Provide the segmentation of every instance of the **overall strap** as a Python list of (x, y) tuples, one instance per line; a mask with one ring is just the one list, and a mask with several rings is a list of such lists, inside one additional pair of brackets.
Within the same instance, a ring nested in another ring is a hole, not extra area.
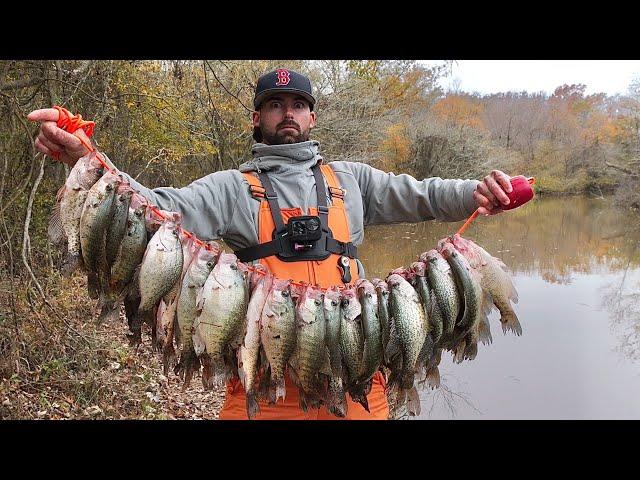
[(333, 205), (342, 208), (344, 207), (344, 200), (345, 190), (341, 187), (336, 175), (333, 169), (327, 164), (320, 165), (320, 167), (328, 186), (329, 192), (332, 198)]
[(278, 197), (267, 174), (263, 172), (258, 172), (259, 177), (265, 190), (266, 199), (269, 204), (274, 224), (278, 233), (283, 232), (286, 228), (283, 222), (280, 208), (278, 202)]
[(318, 163), (311, 168), (315, 179), (317, 196), (317, 210), (321, 223), (323, 229), (328, 230), (328, 217), (329, 209), (328, 209), (324, 179)]

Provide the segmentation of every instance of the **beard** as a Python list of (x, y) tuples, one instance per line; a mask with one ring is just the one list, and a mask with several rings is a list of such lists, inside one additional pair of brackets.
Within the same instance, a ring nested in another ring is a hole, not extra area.
[[(273, 145), (290, 144), (304, 142), (309, 140), (310, 129), (302, 131), (297, 124), (289, 123), (285, 124), (277, 125), (275, 132), (271, 132), (267, 131), (261, 127), (262, 143)], [(296, 133), (286, 133), (281, 129), (285, 125), (292, 125), (297, 129)]]

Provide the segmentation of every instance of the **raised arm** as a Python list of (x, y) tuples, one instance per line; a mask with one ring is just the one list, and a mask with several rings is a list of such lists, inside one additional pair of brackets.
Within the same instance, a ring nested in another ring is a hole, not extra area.
[(460, 221), (471, 215), (479, 206), (474, 197), (474, 192), (480, 182), (473, 180), (444, 180), (437, 177), (418, 180), (407, 174), (397, 175), (385, 172), (362, 163), (350, 162), (333, 162), (332, 164), (337, 171), (348, 170), (353, 174), (360, 188), (363, 200), (365, 225), (407, 222), (415, 223), (435, 219), (443, 221)]
[[(203, 240), (216, 239), (223, 237), (232, 220), (243, 179), (239, 172), (228, 170), (208, 175), (183, 188), (162, 187), (150, 189), (136, 181), (124, 172), (119, 172), (131, 182), (132, 187), (161, 209), (180, 212), (183, 217), (183, 227)], [(59, 161), (74, 166), (77, 160), (89, 152), (79, 139), (81, 138), (88, 144), (89, 139), (81, 128), (71, 134), (57, 127), (58, 111), (54, 109), (42, 109), (31, 112), (28, 116), (29, 120), (41, 122), (40, 131), (35, 141), (36, 149), (53, 158), (59, 155)], [(107, 162), (113, 165), (105, 154), (101, 153)]]

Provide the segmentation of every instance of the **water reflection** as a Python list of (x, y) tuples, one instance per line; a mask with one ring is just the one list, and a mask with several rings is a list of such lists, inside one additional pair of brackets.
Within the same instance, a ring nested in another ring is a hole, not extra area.
[[(596, 274), (623, 269), (630, 260), (634, 268), (640, 261), (640, 252), (636, 251), (631, 259), (628, 258), (628, 246), (640, 240), (640, 230), (630, 225), (628, 216), (612, 206), (609, 200), (572, 197), (566, 199), (535, 199), (522, 208), (495, 216), (477, 218), (464, 234), (507, 264), (512, 272), (539, 275), (550, 283), (568, 284), (575, 273)], [(358, 249), (369, 278), (378, 276), (383, 277), (392, 269), (402, 265), (409, 265), (422, 252), (434, 247), (439, 239), (456, 231), (463, 223), (424, 222), (420, 224), (410, 224), (375, 226), (367, 227), (364, 244)]]
[[(502, 336), (496, 311), (490, 317), (494, 341), (492, 345), (480, 347), (476, 360), (456, 365), (444, 354), (440, 369), (445, 389), (422, 392), (422, 418), (522, 419), (640, 418), (640, 377), (637, 362), (640, 358), (640, 232), (638, 220), (614, 207), (609, 200), (574, 197), (562, 199), (536, 199), (520, 209), (497, 216), (477, 219), (465, 234), (504, 262), (511, 272), (521, 300), (515, 308), (524, 329), (523, 337)], [(409, 265), (421, 253), (435, 246), (439, 239), (456, 231), (463, 223), (426, 222), (414, 225), (405, 224), (367, 227), (365, 242), (359, 249), (368, 278), (386, 276), (393, 268)]]

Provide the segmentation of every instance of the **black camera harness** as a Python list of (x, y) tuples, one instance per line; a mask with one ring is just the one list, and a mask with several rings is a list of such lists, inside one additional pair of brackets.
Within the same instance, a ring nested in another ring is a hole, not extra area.
[[(264, 189), (264, 194), (268, 203), (275, 226), (272, 241), (237, 250), (235, 254), (241, 262), (249, 262), (274, 255), (286, 262), (290, 262), (314, 260), (325, 260), (332, 254), (349, 257), (353, 259), (357, 258), (357, 247), (350, 242), (342, 242), (333, 238), (332, 232), (328, 226), (328, 217), (329, 211), (323, 175), (318, 164), (311, 168), (315, 179), (317, 195), (317, 208), (321, 231), (319, 240), (311, 242), (302, 249), (297, 249), (295, 244), (292, 240), (290, 231), (284, 223), (278, 201), (278, 197), (266, 173), (258, 171), (258, 176)], [(291, 217), (288, 222), (298, 219), (311, 218), (306, 216), (304, 217)], [(346, 260), (338, 259), (344, 264)]]

